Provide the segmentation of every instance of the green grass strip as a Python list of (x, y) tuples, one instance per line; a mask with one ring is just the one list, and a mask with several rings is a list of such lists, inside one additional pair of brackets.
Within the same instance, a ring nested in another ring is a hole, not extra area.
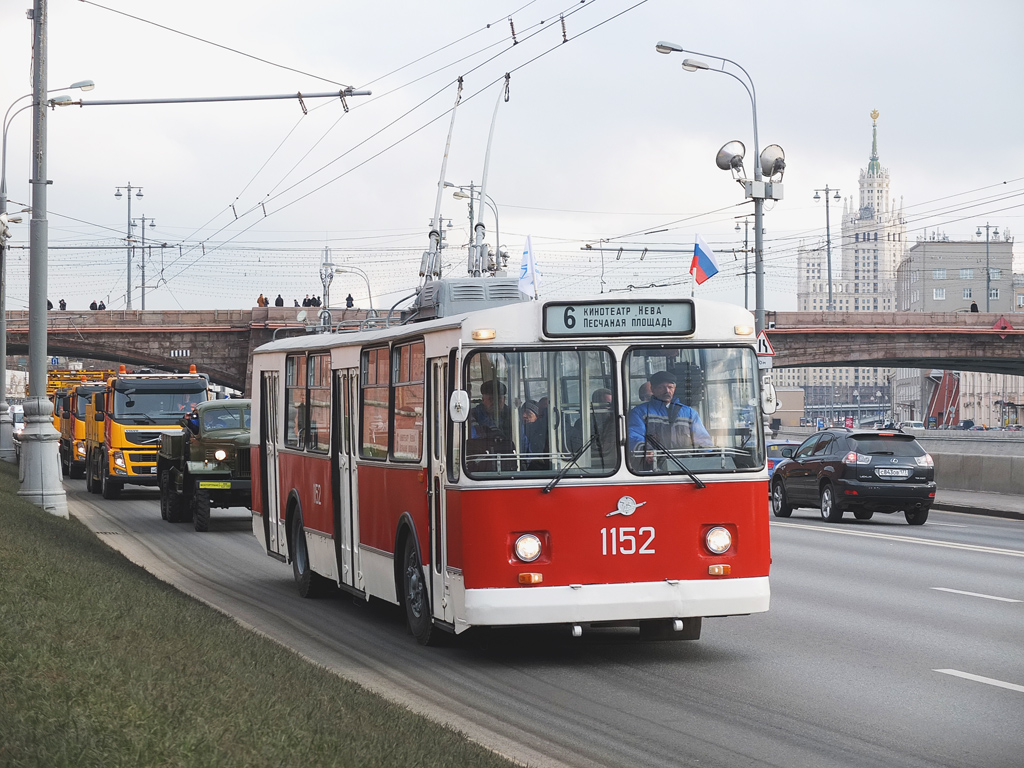
[(0, 766), (81, 767), (197, 766), (257, 768), (261, 766), (508, 766), (512, 765), (451, 729), (436, 724), (305, 661), (292, 652), (247, 631), (223, 615), (164, 584), (98, 541), (79, 521), (59, 519), (17, 497), (17, 468), (0, 462)]

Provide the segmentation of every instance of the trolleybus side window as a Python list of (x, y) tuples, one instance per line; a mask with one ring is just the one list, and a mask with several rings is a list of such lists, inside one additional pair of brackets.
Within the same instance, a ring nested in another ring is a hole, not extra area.
[(627, 417), (627, 454), (631, 471), (641, 474), (672, 474), (752, 469), (760, 468), (763, 438), (757, 389), (757, 363), (751, 349), (738, 347), (679, 347), (660, 345), (631, 348), (624, 358), (626, 393), (630, 408)]
[(466, 473), (472, 477), (555, 477), (565, 470), (566, 476), (611, 475), (619, 465), (618, 409), (614, 395), (614, 363), (610, 350), (550, 349), (542, 350), (510, 350), (479, 352), (468, 355), (464, 383), (473, 404), (464, 429), (464, 456)]
[(306, 436), (305, 411), (307, 377), (306, 372), (306, 357), (303, 353), (298, 355), (289, 355), (286, 359), (285, 384), (285, 419), (284, 442), (287, 447), (302, 449)]
[(362, 431), (360, 445), (360, 455), (367, 458), (385, 459), (388, 454), (389, 430), (388, 419), (390, 382), (389, 371), (389, 349), (385, 347), (363, 350), (361, 357), (361, 417)]
[(330, 354), (319, 354), (309, 356), (308, 369), (309, 392), (308, 396), (309, 424), (309, 431), (307, 446), (309, 450), (326, 454), (330, 445), (330, 409), (331, 405), (330, 392)]
[(394, 426), (393, 459), (401, 461), (419, 461), (421, 457), (424, 427), (424, 341), (396, 345), (393, 350), (394, 396)]

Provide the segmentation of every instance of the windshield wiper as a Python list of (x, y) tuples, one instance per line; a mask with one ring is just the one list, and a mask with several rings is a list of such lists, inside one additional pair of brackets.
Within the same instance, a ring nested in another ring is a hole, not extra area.
[(706, 484), (666, 448), (651, 434), (645, 435), (647, 442), (651, 443), (656, 448), (664, 452), (666, 456), (670, 459), (694, 481), (698, 488), (705, 488)]
[(543, 493), (549, 493), (556, 486), (569, 470), (579, 459), (583, 454), (595, 441), (598, 433), (594, 433), (590, 439), (572, 456), (569, 462), (565, 465), (551, 482), (543, 489)]

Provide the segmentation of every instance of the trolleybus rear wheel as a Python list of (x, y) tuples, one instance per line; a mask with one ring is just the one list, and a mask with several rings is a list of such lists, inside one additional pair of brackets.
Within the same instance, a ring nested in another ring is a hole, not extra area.
[(323, 577), (312, 571), (307, 550), (301, 513), (297, 508), (290, 513), (292, 520), (291, 525), (292, 529), (291, 556), (294, 577), (301, 597), (306, 598), (316, 598), (322, 595), (327, 582)]

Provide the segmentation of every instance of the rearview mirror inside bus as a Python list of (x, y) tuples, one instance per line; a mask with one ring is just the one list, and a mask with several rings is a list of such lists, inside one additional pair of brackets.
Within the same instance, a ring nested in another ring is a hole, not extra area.
[(470, 410), (470, 398), (468, 393), (464, 390), (457, 390), (452, 392), (449, 404), (449, 414), (452, 421), (456, 423), (464, 423), (468, 418)]

